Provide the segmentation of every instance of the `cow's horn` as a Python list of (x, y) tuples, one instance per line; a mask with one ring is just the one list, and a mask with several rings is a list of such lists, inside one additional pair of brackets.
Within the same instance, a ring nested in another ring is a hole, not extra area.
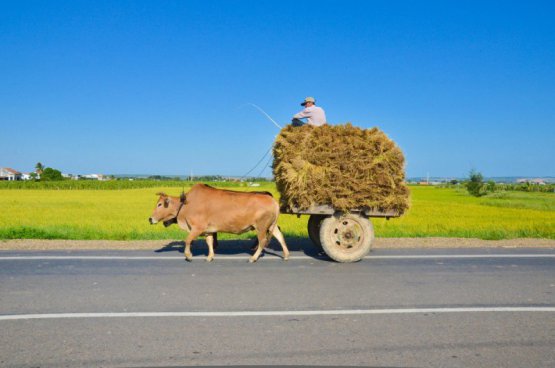
[(186, 201), (186, 196), (184, 192), (183, 190), (180, 196), (180, 200), (182, 204), (183, 202), (183, 205)]

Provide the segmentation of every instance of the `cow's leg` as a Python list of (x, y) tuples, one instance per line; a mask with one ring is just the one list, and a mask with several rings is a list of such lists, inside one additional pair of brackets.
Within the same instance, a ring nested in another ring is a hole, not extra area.
[(275, 226), (272, 232), (273, 236), (277, 239), (281, 246), (283, 251), (283, 258), (284, 260), (288, 260), (289, 254), (289, 252), (283, 235), (280, 230), (278, 226)]
[(268, 236), (268, 229), (259, 229), (257, 234), (258, 238), (258, 247), (254, 255), (249, 258), (249, 262), (252, 263), (257, 261), (262, 251), (266, 246), (268, 242), (269, 237)]
[(185, 241), (185, 246), (184, 255), (186, 260), (188, 261), (192, 261), (192, 254), (190, 250), (192, 241), (196, 239), (196, 238), (203, 232), (196, 229), (191, 229)]
[(208, 234), (206, 237), (206, 242), (208, 246), (208, 251), (209, 251), (208, 255), (206, 259), (207, 262), (211, 262), (214, 258), (214, 241), (215, 235), (211, 234)]
[(259, 243), (257, 238), (255, 238), (254, 241), (253, 245), (251, 246), (250, 251), (252, 252), (256, 251), (257, 248)]

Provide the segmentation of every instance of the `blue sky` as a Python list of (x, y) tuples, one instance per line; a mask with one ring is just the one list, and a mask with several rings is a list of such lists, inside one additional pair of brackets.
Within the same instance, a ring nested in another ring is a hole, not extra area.
[[(247, 102), (259, 105), (281, 125), (288, 122), (305, 96), (314, 96), (327, 113), (329, 123), (351, 122), (364, 128), (378, 126), (400, 145), (407, 159), (407, 176), (466, 176), (473, 167), (487, 176), (555, 176), (555, 3), (548, 1), (491, 2), (417, 1), (331, 1), (319, 2), (254, 1), (1, 1), (0, 14), (0, 165), (28, 172), (38, 161), (70, 173), (94, 173), (209, 174), (241, 175), (251, 168), (271, 145), (278, 129)], [(261, 173), (269, 177), (270, 168)]]

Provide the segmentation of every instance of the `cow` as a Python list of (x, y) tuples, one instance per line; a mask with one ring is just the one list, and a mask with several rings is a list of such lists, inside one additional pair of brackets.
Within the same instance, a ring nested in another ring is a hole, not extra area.
[(277, 225), (279, 213), (279, 206), (277, 202), (269, 192), (245, 192), (217, 189), (205, 184), (195, 184), (185, 195), (184, 191), (180, 197), (169, 196), (164, 193), (156, 193), (159, 197), (155, 208), (149, 220), (151, 225), (162, 221), (166, 227), (176, 222), (179, 227), (188, 232), (185, 242), (184, 256), (187, 261), (192, 261), (192, 255), (190, 249), (192, 241), (199, 236), (205, 236), (209, 251), (206, 261), (211, 262), (214, 258), (214, 242), (217, 232), (222, 232), (238, 234), (253, 230), (257, 232), (258, 245), (254, 254), (249, 258), (249, 262), (256, 262), (273, 235), (277, 239), (283, 249), (283, 259), (288, 260), (289, 252), (284, 237)]

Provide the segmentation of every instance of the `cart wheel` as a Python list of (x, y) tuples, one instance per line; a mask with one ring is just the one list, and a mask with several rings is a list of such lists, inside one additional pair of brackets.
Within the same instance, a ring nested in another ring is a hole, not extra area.
[(338, 262), (357, 262), (369, 253), (374, 235), (373, 226), (369, 219), (363, 217), (356, 214), (337, 214), (333, 216), (325, 218), (322, 222), (320, 228), (320, 238), (323, 249), (329, 257)]
[(328, 216), (324, 215), (310, 215), (308, 222), (308, 227), (307, 225), (309, 237), (314, 244), (315, 245), (320, 248), (322, 248), (322, 245), (320, 239), (320, 230), (321, 222)]

